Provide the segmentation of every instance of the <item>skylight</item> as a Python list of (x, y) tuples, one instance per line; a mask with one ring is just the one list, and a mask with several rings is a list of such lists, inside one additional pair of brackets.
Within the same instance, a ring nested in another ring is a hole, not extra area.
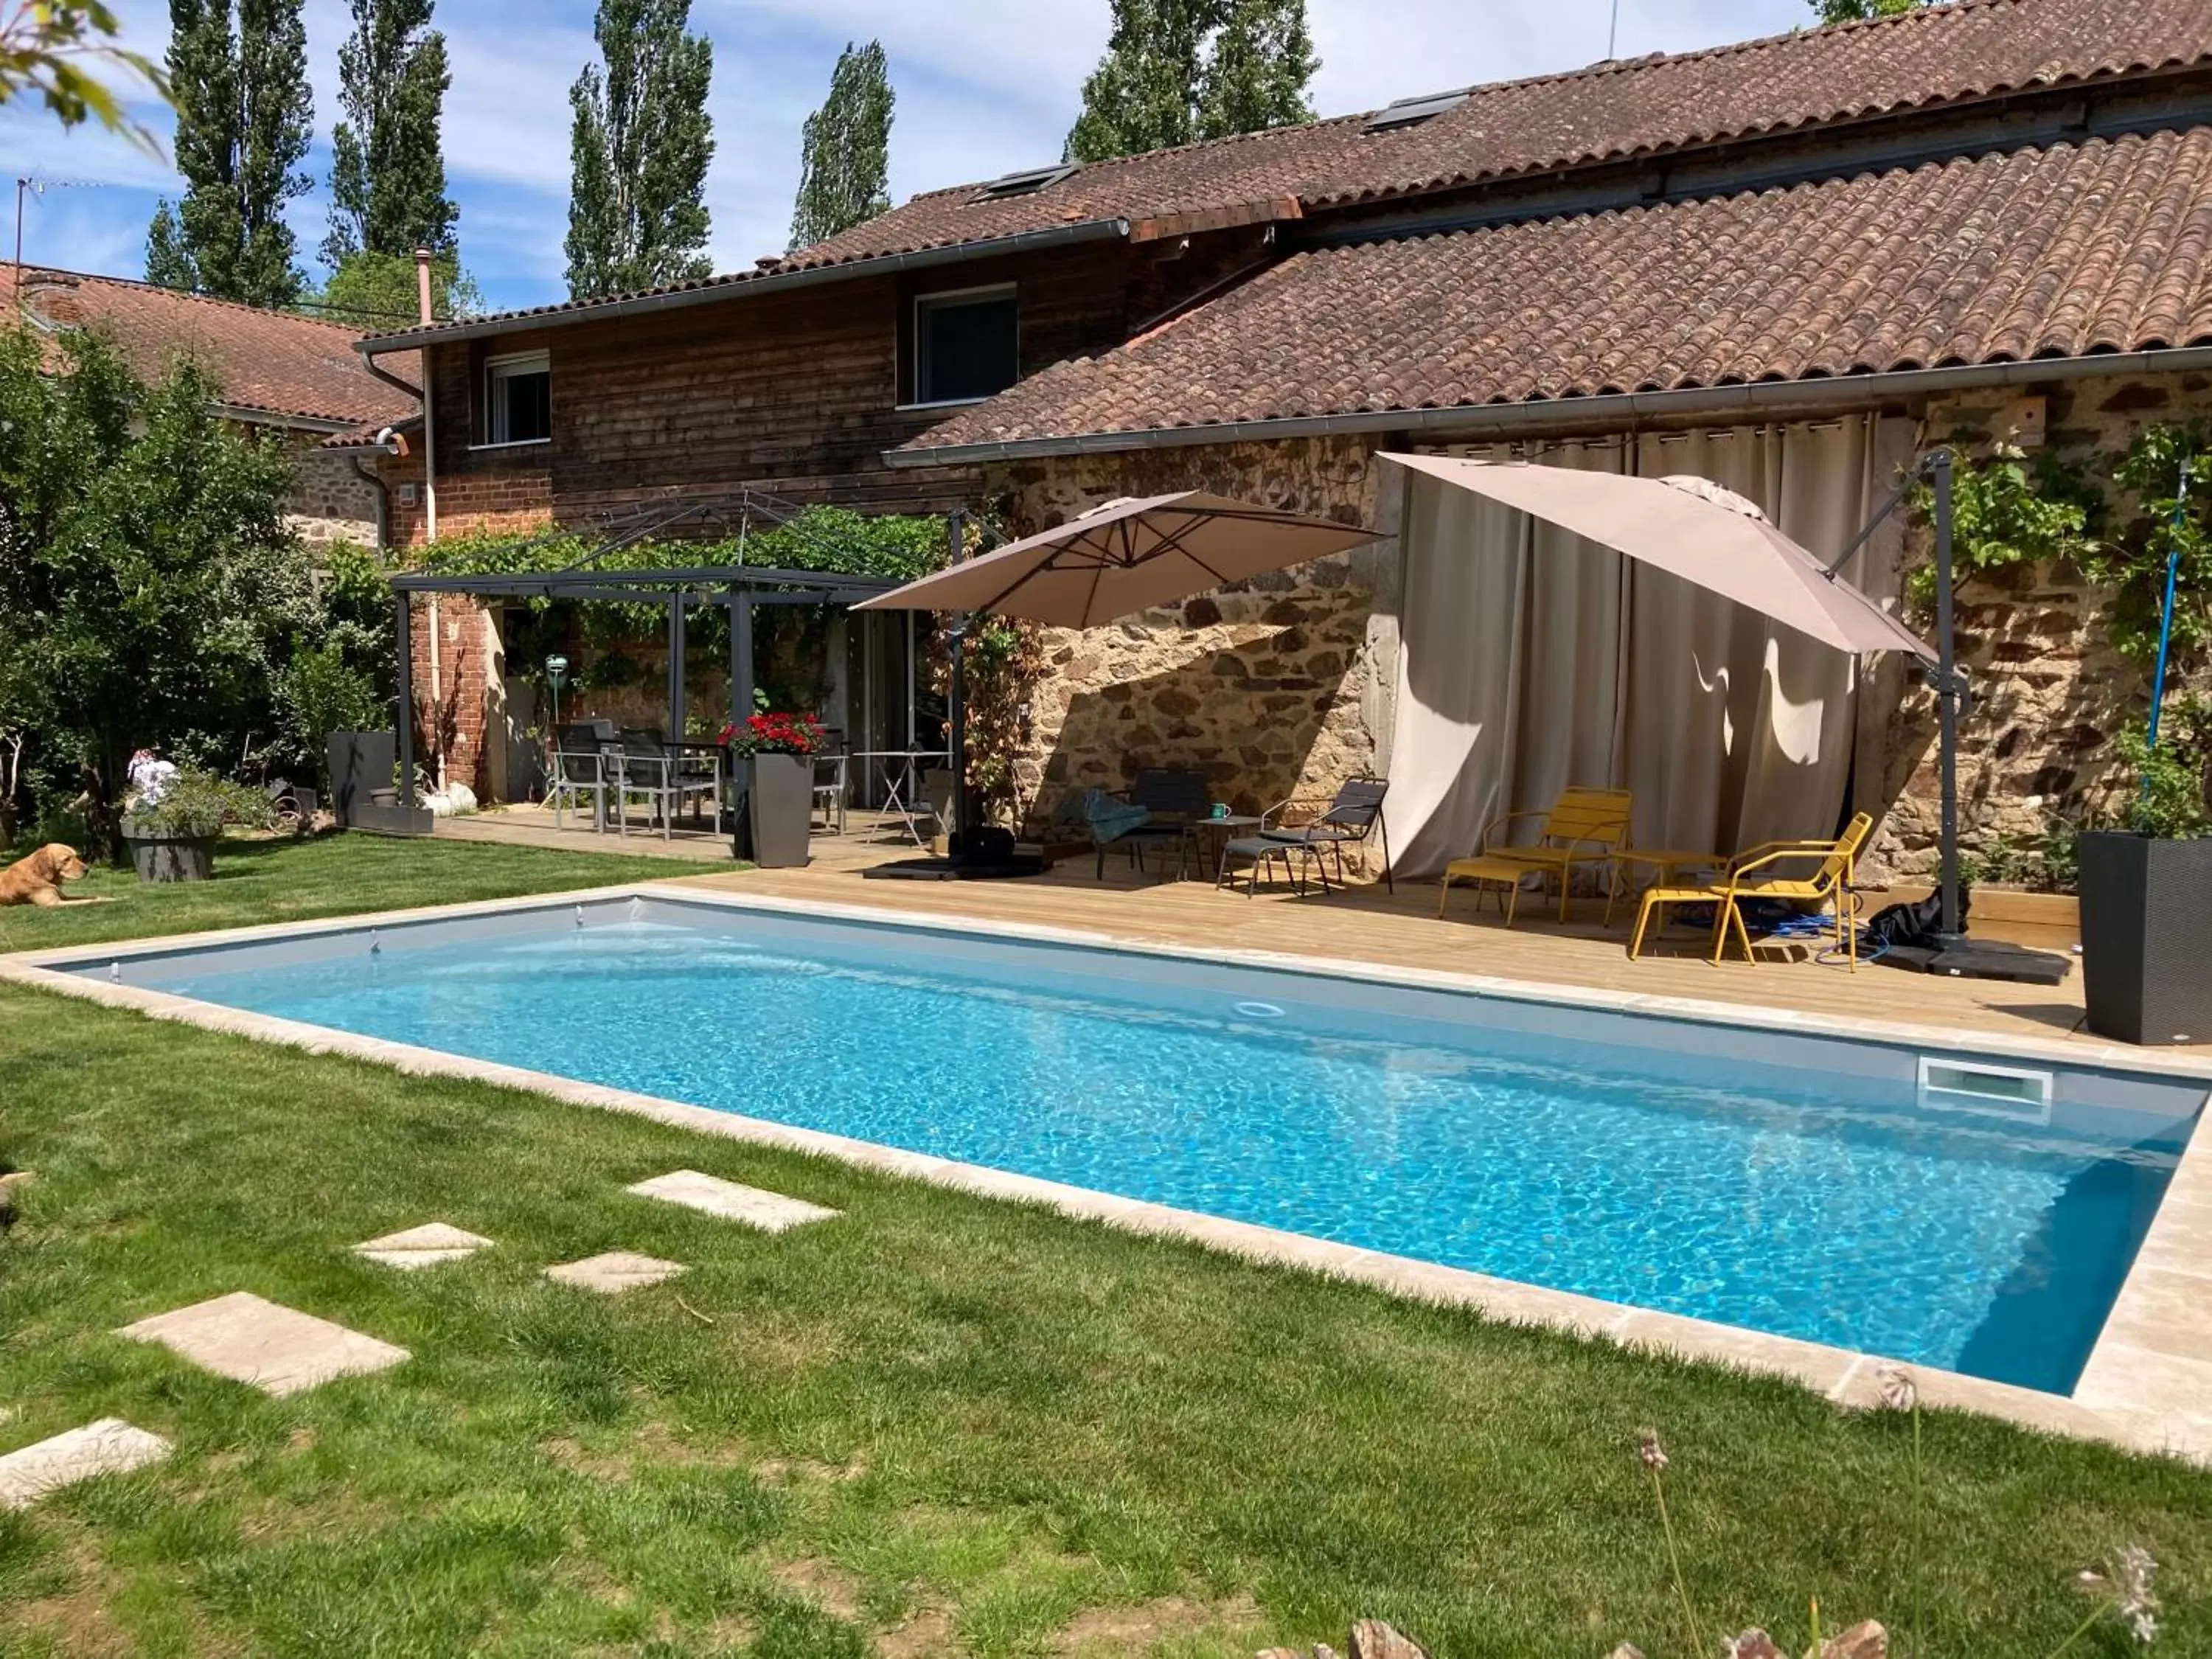
[(987, 184), (982, 189), (977, 199), (1000, 199), (1033, 194), (1068, 176), (1077, 170), (1076, 163), (1062, 163), (1006, 174)]
[(1470, 87), (1397, 100), (1369, 118), (1362, 131), (1370, 133), (1389, 131), (1419, 124), (1445, 112), (1464, 101), (1474, 88)]

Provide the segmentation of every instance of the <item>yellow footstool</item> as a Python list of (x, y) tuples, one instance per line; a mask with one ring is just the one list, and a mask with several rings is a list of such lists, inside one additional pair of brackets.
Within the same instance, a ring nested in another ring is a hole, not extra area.
[(1512, 925), (1520, 884), (1531, 875), (1542, 873), (1532, 866), (1498, 855), (1488, 854), (1451, 861), (1444, 872), (1438, 910), (1439, 920), (1444, 916), (1450, 886), (1456, 881), (1478, 886), (1494, 885), (1505, 889), (1500, 902), (1507, 927)]

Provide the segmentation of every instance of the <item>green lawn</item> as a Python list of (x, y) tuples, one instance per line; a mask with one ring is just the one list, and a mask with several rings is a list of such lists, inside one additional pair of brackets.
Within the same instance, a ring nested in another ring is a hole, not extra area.
[(339, 835), (305, 842), (230, 840), (222, 843), (210, 883), (152, 885), (139, 883), (128, 870), (101, 867), (65, 890), (71, 897), (101, 897), (109, 902), (56, 908), (0, 908), (0, 954), (190, 932), (588, 887), (642, 878), (672, 879), (702, 873), (702, 866), (660, 858), (546, 851), (480, 843)]
[[(1270, 1640), (1341, 1643), (1353, 1615), (1389, 1617), (1443, 1658), (1602, 1655), (1632, 1638), (1656, 1659), (1712, 1659), (1684, 1637), (1635, 1435), (1650, 1423), (1668, 1436), (1669, 1496), (1696, 1607), (1709, 1630), (1768, 1622), (1802, 1649), (1809, 1595), (1828, 1626), (1926, 1603), (1928, 1656), (2047, 1655), (2087, 1609), (2070, 1577), (2118, 1546), (2140, 1540), (2164, 1563), (2165, 1652), (2212, 1653), (2212, 1475), (1954, 1415), (1929, 1419), (1925, 1504), (1913, 1521), (1909, 1423), (1895, 1415), (1846, 1416), (1793, 1388), (1527, 1331), (1011, 1206), (539, 1099), (260, 1045), (0, 987), (0, 1153), (40, 1172), (0, 1267), (0, 1451), (111, 1413), (176, 1439), (167, 1466), (67, 1492), (0, 1522), (0, 1655), (549, 1656), (1247, 1655)], [(409, 1364), (276, 1402), (106, 1333), (131, 1319), (243, 1288), (408, 1346)], [(775, 1238), (621, 1194), (627, 1182), (684, 1166), (830, 1204), (844, 1216)], [(495, 1250), (408, 1276), (352, 1259), (349, 1243), (434, 1218), (490, 1236)], [(672, 1284), (609, 1300), (544, 1283), (542, 1266), (614, 1248), (692, 1263)], [(334, 872), (362, 856), (362, 906), (462, 896), (448, 849), (410, 891), (379, 842), (331, 848)], [(608, 861), (515, 854), (468, 892), (607, 878)], [(144, 897), (146, 927), (256, 919), (243, 902), (216, 916)], [(2072, 1655), (2127, 1651), (2118, 1628), (2099, 1628)]]

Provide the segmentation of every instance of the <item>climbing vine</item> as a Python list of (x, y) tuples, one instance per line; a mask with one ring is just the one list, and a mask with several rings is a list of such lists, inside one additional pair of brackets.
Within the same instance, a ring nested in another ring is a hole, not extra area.
[[(1954, 565), (1959, 577), (1985, 575), (2022, 565), (2063, 561), (2083, 562), (2096, 545), (2089, 529), (2102, 507), (2102, 497), (2083, 473), (2047, 450), (2031, 455), (2016, 446), (1999, 443), (1982, 459), (1961, 459), (1953, 472)], [(1923, 614), (1932, 612), (1937, 576), (1932, 562), (1914, 570), (1908, 584), (1908, 600)], [(1933, 492), (1923, 483), (1915, 495), (1915, 511), (1923, 522), (1933, 524)]]

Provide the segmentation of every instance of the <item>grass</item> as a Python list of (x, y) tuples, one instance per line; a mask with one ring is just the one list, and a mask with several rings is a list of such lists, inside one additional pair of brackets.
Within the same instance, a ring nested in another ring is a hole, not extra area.
[(218, 850), (214, 879), (210, 883), (152, 885), (139, 883), (128, 869), (100, 867), (66, 890), (72, 898), (99, 897), (109, 902), (53, 908), (0, 908), (0, 953), (87, 945), (130, 939), (581, 888), (645, 878), (668, 880), (702, 873), (702, 868), (660, 858), (549, 851), (493, 844), (339, 835), (305, 842), (226, 840)]
[[(1924, 1572), (1929, 1655), (2045, 1655), (2084, 1613), (2074, 1572), (2131, 1541), (2165, 1562), (2166, 1651), (2212, 1653), (2212, 1474), (1947, 1413), (1926, 1425), (1924, 1561), (1910, 1557), (1911, 1425), (1898, 1414), (1843, 1414), (1793, 1387), (1522, 1329), (851, 1169), (502, 1091), (292, 1052), (0, 986), (0, 1154), (40, 1172), (0, 1263), (0, 1449), (112, 1413), (177, 1440), (168, 1465), (76, 1489), (0, 1522), (0, 1653), (14, 1656), (750, 1656), (1137, 1654), (1225, 1659), (1275, 1641), (1340, 1641), (1354, 1615), (1389, 1617), (1442, 1658), (1603, 1654), (1630, 1638), (1657, 1659), (1689, 1658), (1637, 1431), (1658, 1425), (1673, 1459), (1667, 1490), (1690, 1594), (1707, 1628), (1765, 1623), (1801, 1650), (1810, 1595), (1829, 1630), (1869, 1613), (1901, 1622)], [(133, 1318), (244, 1288), (408, 1346), (408, 1364), (276, 1402), (107, 1333)], [(774, 1238), (621, 1194), (624, 1184), (687, 1166), (835, 1206), (842, 1218)], [(498, 1241), (473, 1260), (404, 1276), (353, 1259), (349, 1243), (436, 1218)], [(691, 1263), (685, 1278), (614, 1300), (546, 1284), (542, 1266), (617, 1247)], [(2100, 1627), (2072, 1652), (2118, 1655), (2122, 1632)], [(447, 896), (433, 893), (380, 883), (366, 904)]]

